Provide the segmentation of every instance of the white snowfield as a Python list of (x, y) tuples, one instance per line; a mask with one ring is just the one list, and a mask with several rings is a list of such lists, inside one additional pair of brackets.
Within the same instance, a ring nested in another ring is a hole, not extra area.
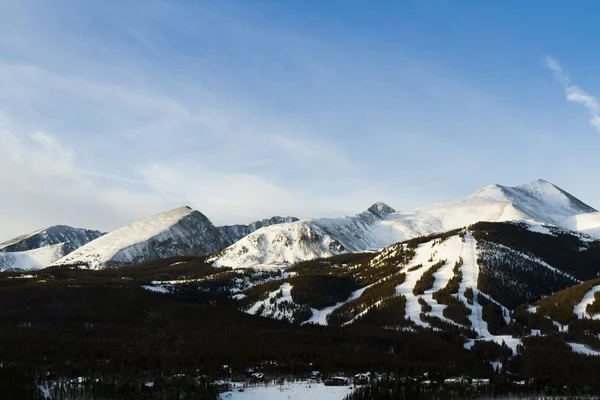
[[(246, 312), (255, 315), (259, 314), (259, 315), (276, 319), (291, 319), (293, 312), (290, 310), (279, 310), (278, 307), (281, 303), (288, 302), (293, 303), (291, 293), (292, 285), (286, 282), (280, 286), (280, 288), (275, 291), (271, 292), (265, 300), (259, 301), (252, 305)], [(277, 297), (280, 292), (282, 296), (277, 298)]]
[(595, 238), (600, 238), (600, 212), (593, 212), (591, 213), (581, 214), (569, 217), (562, 221), (561, 224), (564, 227), (568, 229), (581, 232), (586, 234)]
[(349, 386), (326, 386), (322, 383), (306, 382), (287, 382), (282, 385), (262, 385), (245, 388), (243, 392), (239, 392), (237, 386), (233, 388), (233, 391), (220, 394), (220, 400), (278, 400), (287, 399), (306, 400), (310, 399), (315, 400), (342, 400), (352, 391)]
[(596, 214), (594, 209), (549, 182), (540, 180), (514, 187), (490, 185), (461, 200), (437, 203), (405, 212), (398, 212), (383, 203), (377, 203), (364, 212), (351, 216), (336, 218), (307, 219), (296, 222), (265, 227), (254, 232), (224, 250), (211, 260), (218, 267), (243, 268), (261, 266), (281, 267), (300, 261), (350, 252), (376, 250), (404, 240), (433, 233), (438, 233), (464, 227), (480, 221), (502, 222), (507, 221), (529, 221), (532, 230), (551, 232), (541, 224), (569, 227), (573, 218), (587, 221), (584, 226), (589, 232), (594, 225), (600, 230), (600, 217), (596, 218), (578, 215), (590, 213)]
[(151, 216), (123, 227), (99, 238), (80, 248), (54, 263), (53, 265), (84, 264), (93, 269), (108, 267), (129, 265), (153, 259), (189, 255), (200, 255), (212, 253), (222, 247), (223, 240), (219, 232), (203, 214), (188, 207), (181, 207), (163, 213)]
[(63, 257), (72, 251), (101, 236), (101, 232), (61, 225), (57, 225), (41, 229), (25, 234), (2, 243), (0, 243), (0, 270), (15, 269), (38, 269), (43, 268)]
[(594, 302), (595, 298), (594, 297), (595, 293), (600, 292), (600, 285), (597, 285), (587, 292), (579, 303), (575, 305), (573, 311), (577, 318), (581, 319), (585, 318), (596, 319), (600, 319), (600, 314), (593, 315), (589, 315), (586, 311), (586, 307)]
[(572, 352), (593, 356), (600, 356), (600, 352), (597, 351), (590, 348), (583, 344), (573, 343), (568, 343), (572, 349), (574, 351)]
[(47, 266), (61, 258), (64, 254), (63, 249), (64, 243), (53, 245), (31, 250), (19, 252), (0, 252), (0, 271), (7, 270), (36, 270)]

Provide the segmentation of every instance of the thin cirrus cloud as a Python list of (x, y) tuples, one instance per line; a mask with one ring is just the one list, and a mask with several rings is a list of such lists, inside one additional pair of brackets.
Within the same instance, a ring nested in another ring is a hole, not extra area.
[(573, 102), (582, 105), (588, 112), (590, 116), (589, 122), (596, 130), (600, 131), (600, 104), (596, 98), (578, 86), (572, 84), (569, 76), (565, 71), (560, 63), (554, 58), (550, 56), (546, 56), (543, 61), (545, 66), (552, 71), (555, 78), (564, 88), (567, 101)]

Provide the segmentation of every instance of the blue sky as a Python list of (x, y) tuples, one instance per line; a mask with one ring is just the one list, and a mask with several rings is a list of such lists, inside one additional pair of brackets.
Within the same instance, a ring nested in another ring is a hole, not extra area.
[(380, 199), (399, 209), (408, 209), (434, 201), (464, 197), (489, 183), (515, 185), (544, 177), (598, 209), (600, 205), (597, 156), (600, 143), (600, 108), (595, 96), (600, 94), (600, 56), (596, 51), (600, 28), (595, 20), (600, 7), (596, 2), (523, 1), (209, 1), (111, 0), (101, 1), (59, 0), (5, 0), (0, 3), (0, 178), (3, 182), (0, 239), (56, 223), (108, 230), (153, 213), (186, 204), (203, 212), (217, 224), (243, 223), (277, 214), (303, 217), (343, 215), (360, 211)]

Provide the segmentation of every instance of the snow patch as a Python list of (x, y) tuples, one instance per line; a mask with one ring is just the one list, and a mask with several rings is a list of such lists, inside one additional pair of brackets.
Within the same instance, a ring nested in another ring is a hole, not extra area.
[(600, 285), (596, 285), (590, 290), (586, 293), (582, 299), (578, 304), (574, 306), (573, 313), (580, 319), (587, 318), (596, 319), (600, 319), (600, 314), (592, 315), (593, 316), (588, 315), (586, 311), (586, 307), (594, 302), (595, 299), (594, 296), (596, 292), (600, 291)]

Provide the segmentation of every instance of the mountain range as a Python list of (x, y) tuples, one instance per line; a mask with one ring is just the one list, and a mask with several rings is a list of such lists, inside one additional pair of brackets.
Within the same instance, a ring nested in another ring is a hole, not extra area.
[(293, 217), (274, 217), (249, 224), (215, 227), (209, 219), (200, 212), (185, 206), (148, 217), (108, 233), (64, 226), (55, 226), (24, 235), (0, 244), (0, 270), (13, 269), (37, 269), (52, 265), (77, 265), (95, 269), (131, 265), (153, 259), (177, 256), (200, 256), (214, 254), (210, 259), (216, 267), (246, 268), (251, 267), (277, 267), (290, 265), (296, 262), (351, 252), (376, 251), (392, 244), (416, 237), (463, 227), (478, 222), (526, 221), (538, 225), (547, 224), (594, 235), (600, 234), (600, 213), (567, 192), (544, 180), (539, 180), (513, 188), (494, 184), (483, 188), (464, 199), (435, 203), (409, 211), (397, 211), (382, 202), (376, 203), (363, 212), (350, 216), (335, 218), (298, 219)]
[(198, 256), (210, 254), (232, 244), (253, 231), (269, 225), (297, 221), (296, 217), (282, 217), (276, 216), (246, 225), (236, 225), (215, 227), (209, 219), (201, 213), (186, 206), (153, 215), (108, 233), (59, 225), (35, 231), (15, 238), (0, 244), (0, 270), (34, 270), (53, 265), (77, 265), (94, 269), (132, 265), (153, 259), (177, 256)]
[(594, 209), (558, 187), (546, 181), (539, 180), (516, 187), (490, 185), (461, 200), (437, 203), (405, 212), (396, 211), (386, 204), (379, 202), (359, 214), (340, 218), (329, 218), (309, 219), (259, 229), (221, 252), (213, 258), (215, 266), (226, 266), (235, 268), (257, 266), (274, 266), (289, 265), (299, 261), (351, 252), (381, 249), (394, 243), (417, 237), (464, 227), (480, 221), (496, 222), (511, 221), (528, 221), (536, 225), (547, 224), (561, 226), (571, 229), (580, 227), (592, 235), (600, 223), (600, 218)]

